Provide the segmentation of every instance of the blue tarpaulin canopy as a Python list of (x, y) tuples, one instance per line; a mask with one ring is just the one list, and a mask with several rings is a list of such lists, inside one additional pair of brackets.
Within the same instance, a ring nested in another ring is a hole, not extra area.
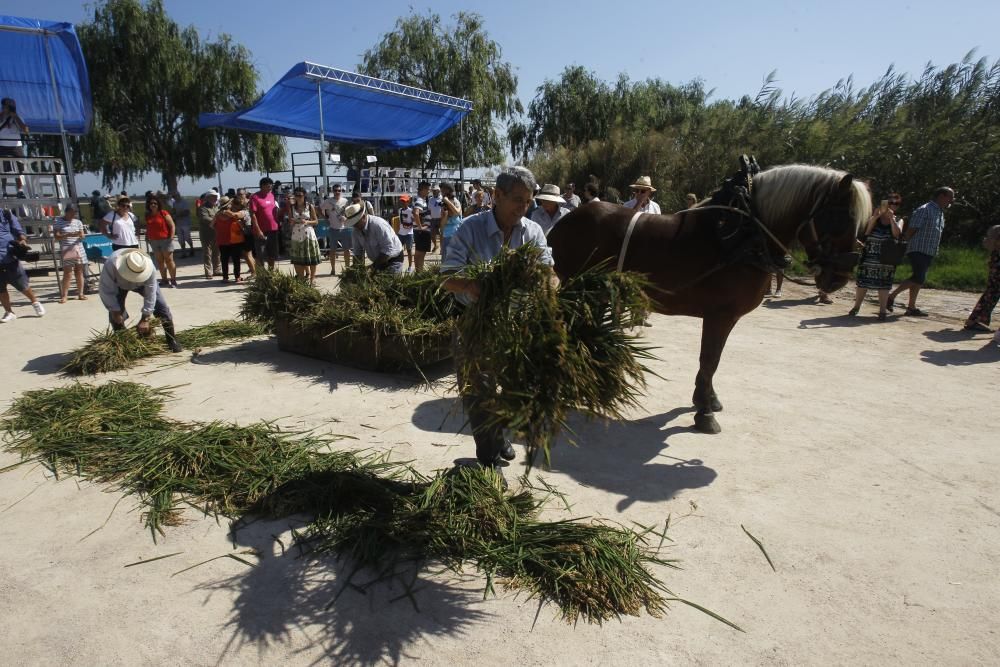
[(72, 24), (11, 16), (0, 16), (0, 97), (10, 97), (16, 101), (18, 114), (29, 127), (30, 133), (59, 134), (63, 131), (70, 134), (84, 134), (89, 130), (92, 118), (92, 100), (87, 69), (79, 42)]
[(199, 125), (278, 134), (286, 136), (359, 144), (380, 148), (405, 148), (423, 144), (458, 123), (473, 107), (470, 101), (304, 61), (294, 66), (252, 107), (231, 113), (204, 113), (199, 115)]

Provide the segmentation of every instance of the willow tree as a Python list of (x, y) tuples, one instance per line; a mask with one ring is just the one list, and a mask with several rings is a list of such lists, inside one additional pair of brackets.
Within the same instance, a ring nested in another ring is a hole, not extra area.
[[(377, 45), (365, 52), (359, 69), (361, 73), (469, 100), (473, 103), (473, 108), (464, 121), (464, 157), (466, 166), (486, 166), (503, 162), (505, 158), (505, 141), (496, 128), (523, 109), (517, 97), (517, 79), (510, 64), (502, 60), (502, 48), (488, 37), (483, 18), (473, 13), (458, 12), (450, 25), (443, 24), (439, 15), (432, 13), (402, 17), (397, 20), (394, 30), (383, 35)], [(457, 164), (462, 151), (460, 129), (457, 125), (423, 146), (396, 152), (392, 160), (429, 169), (443, 162)], [(350, 147), (340, 146), (341, 153), (352, 154)]]
[(284, 141), (276, 136), (199, 128), (197, 121), (200, 112), (228, 112), (250, 105), (259, 97), (258, 78), (249, 51), (224, 34), (214, 42), (203, 41), (193, 26), (182, 28), (165, 13), (162, 0), (106, 0), (95, 7), (92, 21), (76, 27), (89, 71), (94, 103), (94, 125), (92, 131), (78, 140), (75, 152), (78, 170), (100, 172), (104, 183), (110, 185), (119, 178), (126, 182), (153, 171), (161, 173), (165, 185), (173, 191), (181, 177), (206, 178), (215, 175), (223, 165), (234, 164), (240, 171), (280, 169), (284, 154)]

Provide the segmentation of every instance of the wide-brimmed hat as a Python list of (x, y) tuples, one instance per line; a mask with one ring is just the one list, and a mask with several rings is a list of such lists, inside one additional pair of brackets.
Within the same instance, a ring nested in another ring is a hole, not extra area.
[(640, 176), (635, 182), (629, 186), (632, 189), (648, 189), (652, 192), (656, 192), (656, 188), (653, 187), (651, 183), (651, 178), (648, 176)]
[(546, 201), (561, 204), (565, 203), (565, 201), (562, 197), (559, 187), (553, 184), (546, 184), (541, 187), (539, 192), (534, 198), (540, 201)]
[(232, 200), (229, 196), (222, 196), (219, 200), (219, 208), (225, 208), (230, 204)]
[(348, 205), (344, 212), (344, 216), (347, 223), (352, 226), (358, 222), (366, 212), (366, 207), (363, 201), (362, 203)]
[(206, 200), (211, 197), (218, 197), (218, 192), (213, 189), (206, 192), (202, 194), (201, 198), (202, 200)]
[(153, 273), (155, 269), (152, 259), (139, 249), (131, 248), (123, 251), (115, 258), (115, 266), (120, 276), (130, 283), (145, 283)]

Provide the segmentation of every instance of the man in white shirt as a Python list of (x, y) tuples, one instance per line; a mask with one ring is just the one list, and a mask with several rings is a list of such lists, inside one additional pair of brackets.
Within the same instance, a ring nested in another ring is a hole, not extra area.
[(436, 252), (438, 248), (438, 241), (442, 217), (443, 204), (440, 187), (436, 185), (432, 189), (432, 195), (427, 201), (429, 225), (431, 233), (432, 245), (431, 252)]
[(143, 298), (140, 321), (137, 327), (138, 333), (143, 336), (149, 335), (151, 330), (149, 319), (155, 315), (161, 322), (169, 349), (173, 352), (179, 352), (184, 349), (176, 339), (172, 314), (157, 285), (154, 264), (150, 257), (138, 249), (127, 248), (115, 251), (105, 260), (99, 281), (99, 292), (102, 303), (109, 312), (109, 320), (114, 330), (124, 329), (128, 314), (125, 308), (125, 299), (128, 291), (138, 292)]
[(342, 186), (338, 184), (333, 186), (333, 195), (324, 200), (320, 207), (321, 212), (328, 221), (328, 234), (329, 256), (331, 268), (331, 275), (336, 275), (336, 259), (339, 243), (343, 255), (344, 269), (348, 268), (350, 263), (350, 253), (352, 244), (351, 227), (345, 223), (344, 212), (349, 203), (342, 193)]
[(558, 221), (570, 211), (565, 204), (565, 201), (561, 195), (557, 186), (552, 184), (545, 184), (535, 198), (539, 206), (533, 211), (530, 219), (539, 224), (547, 237)]
[(352, 226), (352, 251), (354, 262), (364, 262), (366, 255), (372, 263), (372, 269), (377, 272), (386, 272), (394, 274), (402, 274), (404, 253), (402, 244), (389, 222), (368, 212), (365, 203), (353, 203), (345, 209), (344, 216), (346, 224)]
[(136, 217), (131, 210), (131, 202), (128, 197), (124, 196), (118, 199), (115, 210), (107, 214), (102, 220), (100, 231), (111, 239), (113, 251), (125, 248), (138, 248), (139, 244), (136, 232)]
[(633, 193), (633, 198), (623, 205), (629, 208), (632, 208), (644, 213), (661, 214), (661, 210), (658, 204), (652, 201), (651, 194), (657, 190), (651, 185), (651, 180), (649, 176), (641, 176), (630, 187)]
[(566, 184), (563, 196), (566, 208), (572, 210), (581, 205), (581, 198), (575, 194), (575, 184), (571, 182)]

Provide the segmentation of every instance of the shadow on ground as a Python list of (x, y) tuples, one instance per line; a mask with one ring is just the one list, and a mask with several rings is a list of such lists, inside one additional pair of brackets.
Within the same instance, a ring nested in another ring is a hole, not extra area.
[(891, 326), (893, 321), (899, 319), (899, 316), (889, 315), (887, 321), (879, 321), (876, 314), (869, 316), (864, 315), (850, 316), (846, 311), (841, 314), (825, 317), (806, 319), (801, 320), (798, 329), (808, 329), (842, 327), (855, 327), (871, 325), (876, 325)]
[(211, 349), (192, 356), (191, 364), (200, 365), (252, 364), (265, 366), (276, 372), (290, 373), (318, 384), (327, 384), (331, 393), (341, 385), (365, 385), (378, 390), (388, 391), (407, 390), (428, 381), (433, 382), (447, 376), (451, 371), (451, 365), (447, 362), (423, 368), (424, 378), (418, 374), (384, 373), (362, 370), (281, 351), (273, 337), (253, 340), (229, 347)]
[(49, 375), (58, 374), (63, 367), (70, 361), (72, 355), (69, 353), (53, 353), (28, 360), (22, 368), (23, 372), (33, 373), (39, 375)]
[(234, 596), (234, 607), (226, 626), (231, 633), (218, 661), (244, 647), (254, 646), (264, 663), (264, 651), (270, 647), (302, 644), (295, 634), (308, 639), (311, 648), (321, 648), (324, 655), (311, 664), (398, 664), (410, 657), (406, 648), (419, 642), (432, 642), (436, 637), (465, 635), (475, 624), (488, 620), (491, 616), (477, 607), (484, 605), (480, 582), (451, 576), (447, 583), (420, 575), (413, 565), (382, 576), (367, 570), (356, 571), (342, 560), (302, 557), (295, 546), (287, 548), (275, 537), (289, 528), (286, 521), (258, 521), (235, 531), (234, 544), (257, 551), (259, 564), (235, 576), (199, 585), (196, 589), (212, 595), (219, 591)]
[[(664, 453), (670, 437), (678, 433), (696, 432), (687, 418), (687, 425), (670, 424), (680, 417), (693, 412), (693, 408), (684, 407), (635, 420), (614, 421), (590, 420), (581, 415), (572, 416), (569, 425), (571, 432), (559, 437), (552, 451), (552, 471), (566, 474), (585, 485), (621, 496), (616, 508), (622, 512), (637, 501), (656, 502), (672, 499), (680, 490), (707, 486), (716, 479), (717, 473), (697, 459), (687, 460), (675, 458)], [(411, 422), (422, 430), (454, 433), (468, 430), (458, 398), (439, 398), (423, 402), (416, 407)], [(510, 469), (518, 475), (524, 471), (524, 461), (515, 459)], [(470, 441), (469, 453), (474, 449)]]
[(925, 350), (920, 353), (922, 361), (939, 366), (965, 366), (986, 363), (995, 363), (1000, 362), (1000, 346), (994, 344), (991, 340), (987, 340), (985, 345), (977, 349)]

